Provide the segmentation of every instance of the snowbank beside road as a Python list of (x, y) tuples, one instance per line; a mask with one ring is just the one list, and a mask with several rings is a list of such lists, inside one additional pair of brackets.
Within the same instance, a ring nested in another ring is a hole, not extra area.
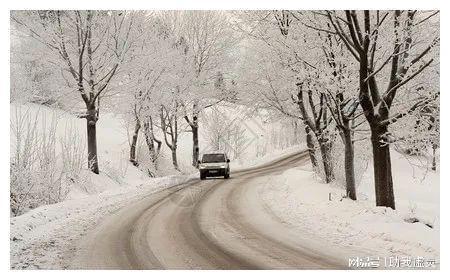
[[(270, 211), (292, 227), (297, 229), (301, 232), (308, 231), (312, 234), (328, 240), (338, 246), (343, 246), (367, 253), (366, 257), (390, 257), (401, 256), (422, 257), (439, 261), (440, 248), (439, 233), (439, 174), (431, 174), (422, 181), (418, 180), (411, 175), (409, 165), (399, 154), (393, 153), (395, 189), (397, 207), (395, 211), (389, 208), (376, 207), (372, 197), (373, 182), (367, 180), (371, 174), (366, 174), (365, 185), (359, 188), (359, 194), (363, 199), (356, 202), (343, 198), (345, 191), (336, 187), (318, 182), (310, 167), (306, 166), (290, 169), (277, 176), (270, 179), (267, 183), (262, 185), (260, 193), (262, 199)], [(413, 223), (404, 221), (416, 216), (420, 222)], [(418, 205), (412, 211), (411, 204)]]

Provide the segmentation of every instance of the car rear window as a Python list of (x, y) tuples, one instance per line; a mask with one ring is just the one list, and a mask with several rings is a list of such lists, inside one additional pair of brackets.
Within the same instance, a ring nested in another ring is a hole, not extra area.
[(203, 154), (202, 162), (205, 163), (223, 162), (225, 162), (225, 158), (224, 154), (205, 154), (204, 156)]

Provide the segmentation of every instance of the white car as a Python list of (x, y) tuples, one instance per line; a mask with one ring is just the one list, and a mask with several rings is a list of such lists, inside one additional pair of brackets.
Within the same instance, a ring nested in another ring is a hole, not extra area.
[(213, 177), (224, 176), (225, 179), (228, 179), (230, 176), (230, 169), (229, 165), (230, 161), (225, 153), (211, 153), (207, 154), (203, 154), (201, 161), (198, 161), (199, 165), (200, 177), (201, 181), (207, 177)]

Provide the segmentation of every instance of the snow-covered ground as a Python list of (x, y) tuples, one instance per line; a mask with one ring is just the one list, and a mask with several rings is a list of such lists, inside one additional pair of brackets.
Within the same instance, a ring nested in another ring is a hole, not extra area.
[(129, 205), (159, 190), (189, 181), (193, 176), (179, 175), (181, 176), (169, 176), (148, 180), (147, 184), (142, 184), (135, 186), (122, 187), (82, 198), (72, 199), (56, 204), (39, 207), (20, 216), (10, 219), (10, 245), (11, 269), (48, 269), (67, 268), (76, 248), (75, 244), (85, 233), (100, 223), (103, 218), (125, 206)]
[[(394, 182), (397, 210), (381, 207), (375, 207), (372, 170), (368, 169), (358, 190), (358, 195), (362, 200), (355, 202), (348, 199), (342, 199), (345, 191), (329, 184), (319, 183), (309, 165), (287, 170), (283, 173), (273, 178), (261, 187), (260, 194), (268, 209), (284, 221), (301, 232), (307, 230), (312, 234), (325, 238), (338, 246), (350, 247), (361, 252), (368, 252), (363, 256), (353, 256), (363, 258), (367, 257), (394, 258), (423, 258), (439, 262), (440, 252), (439, 193), (439, 173), (429, 173), (424, 178), (420, 176), (414, 177), (410, 165), (403, 156), (393, 151), (393, 160)], [(415, 217), (419, 221), (414, 223), (405, 221)]]
[[(163, 189), (187, 182), (192, 179), (198, 177), (197, 172), (190, 175), (174, 175), (157, 178), (149, 179), (142, 183), (136, 185), (120, 186), (95, 194), (88, 195), (84, 194), (57, 204), (42, 206), (17, 217), (11, 218), (10, 226), (11, 260), (11, 269), (45, 269), (66, 268), (70, 266), (70, 261), (76, 249), (77, 242), (90, 230), (99, 224), (104, 218), (125, 206), (132, 204), (146, 196)], [(274, 152), (266, 156), (252, 166), (260, 165), (271, 161), (281, 156)], [(96, 185), (108, 184), (107, 177), (95, 175), (94, 181)], [(292, 148), (282, 153), (282, 157), (297, 152), (298, 148)], [(234, 169), (236, 170), (243, 169), (243, 165)]]
[[(50, 268), (61, 268), (68, 267), (67, 261), (74, 252), (76, 242), (88, 231), (101, 222), (103, 218), (119, 209), (159, 190), (180, 184), (198, 176), (197, 172), (190, 166), (191, 148), (191, 140), (189, 132), (180, 135), (178, 154), (182, 173), (173, 169), (168, 149), (163, 146), (163, 152), (159, 162), (163, 177), (152, 178), (128, 162), (129, 136), (126, 129), (127, 125), (121, 117), (112, 113), (103, 113), (97, 124), (98, 150), (101, 173), (97, 175), (82, 169), (83, 184), (71, 184), (66, 199), (60, 203), (40, 206), (21, 215), (10, 219), (10, 230), (11, 268), (17, 269)], [(24, 116), (36, 118), (39, 132), (49, 128), (52, 120), (56, 121), (56, 138), (60, 139), (66, 137), (68, 132), (81, 136), (80, 141), (84, 141), (85, 129), (85, 120), (58, 109), (54, 109), (34, 104), (11, 104), (11, 121), (13, 125)], [(255, 155), (256, 151), (254, 145), (249, 145), (246, 159), (232, 166), (233, 170), (254, 166), (299, 150), (300, 146), (292, 147), (286, 150), (275, 149), (258, 158)], [(256, 141), (264, 140), (265, 135), (261, 131), (261, 125), (250, 119), (246, 124), (253, 132), (249, 134), (249, 141), (253, 141), (252, 136), (258, 134)], [(14, 149), (15, 138), (11, 133), (11, 149)], [(56, 146), (56, 153), (60, 154), (60, 147)]]
[[(272, 212), (294, 228), (308, 231), (341, 246), (352, 247), (373, 256), (403, 256), (422, 257), (439, 260), (440, 229), (439, 198), (439, 172), (428, 172), (424, 177), (424, 171), (411, 165), (401, 154), (393, 151), (392, 156), (397, 211), (375, 207), (372, 171), (370, 167), (366, 170), (357, 190), (359, 200), (355, 202), (341, 198), (345, 192), (338, 187), (320, 183), (308, 165), (288, 170), (261, 185), (260, 197)], [(20, 216), (10, 219), (11, 268), (17, 269), (50, 268), (65, 268), (74, 252), (78, 240), (107, 216), (117, 210), (159, 190), (189, 181), (198, 175), (190, 166), (190, 135), (184, 132), (180, 140), (180, 159), (183, 172), (171, 170), (169, 157), (163, 154), (162, 167), (166, 170), (163, 178), (151, 178), (127, 161), (128, 144), (126, 126), (118, 116), (109, 113), (102, 115), (98, 124), (98, 136), (101, 173), (97, 175), (85, 171), (87, 185), (81, 187), (73, 184), (65, 201), (55, 204), (38, 207)], [(250, 120), (244, 125), (251, 131), (248, 137), (252, 143), (248, 148), (246, 158), (232, 162), (231, 168), (235, 171), (259, 165), (304, 149), (303, 144), (282, 149), (274, 147), (261, 153), (260, 149), (269, 136), (269, 130), (256, 120)], [(35, 105), (11, 105), (11, 114), (15, 113), (15, 107), (36, 112), (48, 118), (55, 112), (59, 120), (57, 135), (63, 136), (69, 123), (82, 136), (85, 131), (85, 121), (63, 112)], [(412, 223), (404, 221), (413, 218), (419, 222)]]

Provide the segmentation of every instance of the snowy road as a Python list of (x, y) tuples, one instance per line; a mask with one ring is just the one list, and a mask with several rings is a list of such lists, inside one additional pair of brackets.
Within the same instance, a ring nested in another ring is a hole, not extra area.
[(73, 264), (73, 268), (106, 269), (274, 269), (278, 268), (291, 269), (309, 269), (314, 268), (337, 269), (347, 268), (344, 253), (327, 245), (325, 241), (307, 234), (299, 236), (298, 231), (293, 231), (258, 200), (258, 186), (272, 176), (279, 174), (286, 169), (304, 164), (307, 160), (307, 154), (302, 152), (259, 167), (232, 173), (232, 178), (228, 180), (221, 179), (197, 180), (152, 194), (136, 203), (128, 206), (110, 216), (85, 238)]

